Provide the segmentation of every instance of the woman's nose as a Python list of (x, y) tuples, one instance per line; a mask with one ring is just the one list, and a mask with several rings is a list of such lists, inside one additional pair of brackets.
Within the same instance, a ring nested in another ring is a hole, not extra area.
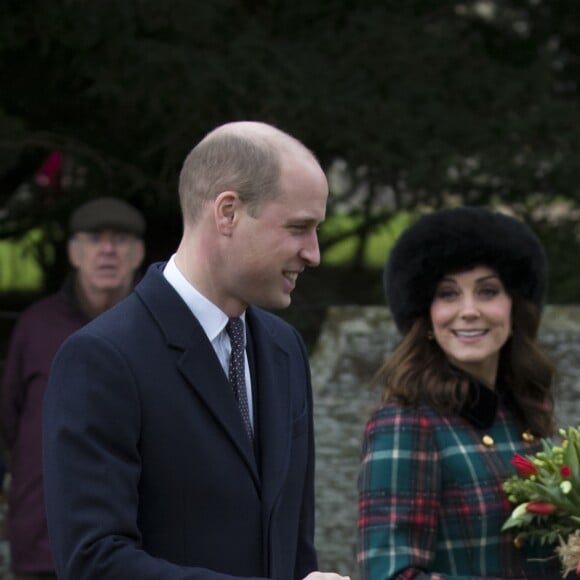
[(475, 318), (479, 317), (480, 313), (479, 308), (475, 299), (469, 296), (465, 296), (462, 301), (461, 306), (461, 316), (465, 318)]

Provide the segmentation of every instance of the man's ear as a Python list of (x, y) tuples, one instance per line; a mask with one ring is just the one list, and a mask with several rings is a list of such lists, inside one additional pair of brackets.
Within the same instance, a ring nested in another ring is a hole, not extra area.
[(134, 240), (131, 255), (131, 265), (133, 270), (137, 270), (141, 265), (145, 257), (145, 245), (143, 240), (139, 238), (139, 239)]
[(78, 268), (82, 260), (82, 251), (81, 246), (78, 241), (73, 237), (68, 239), (67, 246), (67, 250), (69, 262), (74, 269)]
[(214, 202), (214, 217), (217, 229), (220, 234), (226, 235), (230, 235), (239, 217), (242, 205), (239, 195), (234, 191), (224, 191), (217, 196)]

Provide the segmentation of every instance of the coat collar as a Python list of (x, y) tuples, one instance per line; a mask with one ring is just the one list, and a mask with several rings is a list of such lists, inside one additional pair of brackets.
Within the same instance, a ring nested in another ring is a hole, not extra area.
[(468, 395), (464, 404), (459, 414), (477, 429), (486, 429), (492, 426), (495, 420), (499, 406), (500, 397), (497, 391), (491, 389), (482, 383), (473, 378), (469, 378)]

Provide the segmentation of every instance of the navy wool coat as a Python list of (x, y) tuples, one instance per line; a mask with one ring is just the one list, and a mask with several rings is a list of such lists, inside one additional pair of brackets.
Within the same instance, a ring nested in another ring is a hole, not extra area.
[(279, 318), (253, 306), (245, 315), (254, 351), (253, 362), (257, 437), (256, 454), (247, 436), (228, 380), (208, 339), (192, 313), (162, 275), (163, 264), (154, 264), (131, 295), (68, 339), (60, 349), (52, 368), (44, 404), (43, 437), (46, 505), (51, 548), (60, 580), (159, 580), (221, 580), (233, 576), (289, 580), (301, 578), (317, 567), (314, 545), (314, 452), (311, 385), (307, 356), (298, 332)]

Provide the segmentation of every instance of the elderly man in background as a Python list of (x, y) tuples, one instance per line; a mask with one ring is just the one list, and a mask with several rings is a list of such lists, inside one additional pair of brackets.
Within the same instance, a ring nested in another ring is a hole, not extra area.
[(49, 547), (43, 489), (41, 429), (43, 399), (50, 367), (57, 350), (67, 337), (125, 297), (132, 289), (135, 276), (144, 259), (144, 245), (145, 219), (137, 209), (119, 198), (96, 198), (77, 208), (71, 216), (69, 225), (68, 256), (72, 270), (60, 291), (29, 306), (21, 315), (13, 331), (6, 359), (1, 396), (1, 425), (8, 465), (12, 478), (9, 493), (9, 537), (11, 548), (11, 564), (16, 580), (32, 580), (56, 577)]

